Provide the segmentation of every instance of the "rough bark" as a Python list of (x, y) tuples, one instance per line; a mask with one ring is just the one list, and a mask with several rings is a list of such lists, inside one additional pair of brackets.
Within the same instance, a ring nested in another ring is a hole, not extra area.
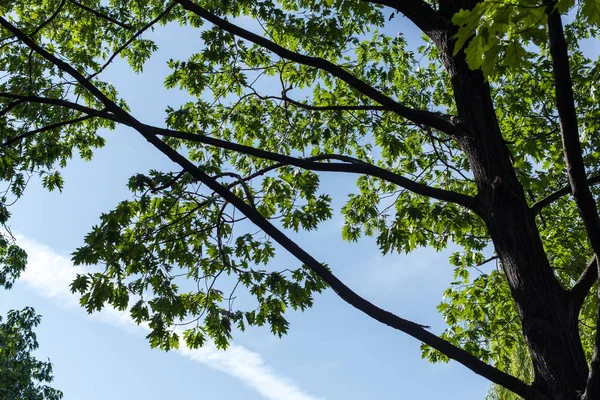
[[(535, 221), (535, 215), (528, 206), (523, 189), (517, 178), (497, 121), (489, 87), (481, 73), (469, 69), (462, 55), (452, 56), (454, 43), (451, 37), (455, 32), (442, 30), (434, 39), (441, 51), (444, 65), (451, 78), (460, 123), (469, 134), (458, 138), (458, 142), (468, 156), (478, 188), (478, 200), (483, 211), (483, 218), (488, 228), (508, 281), (521, 321), (523, 331), (532, 358), (535, 374), (534, 387), (554, 400), (579, 399), (585, 387), (588, 370), (578, 331), (578, 311), (569, 307), (568, 295), (555, 278), (544, 250)], [(440, 1), (440, 10), (447, 15), (452, 15), (469, 2)]]
[[(574, 198), (592, 248), (596, 257), (600, 254), (600, 218), (598, 214), (596, 202), (587, 182), (587, 175), (579, 135), (577, 116), (569, 63), (568, 46), (563, 27), (560, 13), (556, 7), (556, 3), (552, 2), (547, 6), (549, 47), (552, 61), (557, 108), (559, 115), (563, 147), (569, 181)], [(594, 353), (583, 399), (588, 400), (600, 398), (600, 331), (597, 324)], [(600, 321), (600, 305), (597, 311), (597, 321)], [(600, 301), (600, 287), (597, 294)]]

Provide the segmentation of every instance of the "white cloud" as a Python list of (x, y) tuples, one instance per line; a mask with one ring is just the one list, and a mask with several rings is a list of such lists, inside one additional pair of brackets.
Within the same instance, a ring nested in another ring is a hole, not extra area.
[(407, 255), (390, 254), (385, 256), (378, 255), (371, 258), (367, 268), (361, 268), (361, 278), (364, 278), (366, 284), (384, 291), (395, 290), (399, 287), (406, 289), (414, 288), (419, 291), (418, 284), (432, 279), (434, 272), (447, 260), (438, 253), (434, 254), (426, 253), (419, 248), (412, 253)]
[[(271, 400), (316, 400), (317, 398), (304, 392), (289, 379), (277, 373), (267, 364), (259, 354), (237, 345), (233, 345), (225, 351), (218, 350), (214, 345), (208, 344), (202, 348), (193, 350), (189, 349), (183, 344), (177, 352), (181, 355), (233, 376), (252, 388), (265, 398)], [(22, 236), (17, 235), (18, 243), (28, 252), (28, 267), (21, 277), (20, 282), (23, 282), (39, 295), (49, 299), (67, 308), (78, 307), (78, 298), (70, 293), (69, 286), (76, 274), (84, 272), (85, 268), (78, 266), (73, 266), (69, 258), (56, 253), (49, 247)], [(94, 316), (111, 325), (116, 326), (131, 333), (143, 331), (148, 329), (136, 325), (130, 318), (128, 313), (108, 308)]]

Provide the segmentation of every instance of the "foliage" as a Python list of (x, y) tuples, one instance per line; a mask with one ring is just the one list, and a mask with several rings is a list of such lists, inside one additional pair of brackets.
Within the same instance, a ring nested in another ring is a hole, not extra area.
[(11, 289), (14, 282), (25, 269), (27, 261), (27, 256), (24, 250), (19, 247), (6, 237), (0, 234), (0, 288)]
[[(280, 231), (313, 231), (333, 216), (332, 194), (320, 186), (319, 172), (357, 173), (356, 188), (343, 207), (342, 239), (350, 241), (373, 235), (382, 253), (408, 253), (421, 246), (441, 250), (452, 244), (461, 248), (450, 259), (456, 274), (439, 308), (448, 325), (442, 338), (508, 373), (521, 366), (524, 342), (519, 315), (502, 263), (485, 262), (496, 251), (489, 225), (477, 208), (485, 188), (464, 142), (469, 121), (458, 121), (460, 94), (446, 65), (450, 57), (482, 72), (491, 93), (497, 124), (519, 184), (536, 219), (537, 229), (553, 274), (564, 288), (572, 289), (593, 254), (575, 202), (566, 196), (544, 201), (568, 184), (555, 96), (555, 79), (546, 26), (553, 11), (572, 16), (564, 26), (584, 164), (590, 177), (600, 175), (600, 104), (597, 100), (600, 60), (591, 58), (581, 47), (585, 39), (599, 37), (600, 7), (598, 0), (543, 2), (532, 0), (483, 0), (449, 14), (452, 50), (443, 55), (435, 32), (409, 8), (415, 4), (439, 17), (451, 1), (405, 1), (406, 13), (429, 36), (412, 43), (398, 31), (394, 13), (377, 3), (355, 0), (205, 1), (37, 0), (2, 2), (0, 12), (6, 20), (0, 45), (0, 100), (1, 178), (8, 183), (7, 194), (0, 199), (2, 224), (9, 216), (6, 204), (21, 196), (29, 176), (39, 173), (47, 190), (62, 189), (64, 183), (60, 173), (76, 150), (84, 160), (104, 144), (103, 129), (125, 125), (137, 131), (183, 168), (179, 171), (151, 171), (133, 176), (127, 185), (134, 196), (103, 215), (73, 255), (74, 264), (104, 265), (99, 271), (79, 276), (70, 286), (90, 313), (108, 305), (130, 312), (134, 321), (150, 325), (150, 345), (169, 350), (181, 342), (172, 326), (186, 323), (183, 339), (189, 347), (201, 347), (208, 338), (224, 349), (236, 330), (265, 325), (279, 337), (287, 332), (286, 310), (312, 307), (314, 295), (330, 284), (345, 299), (355, 299), (322, 264), (317, 265)], [(175, 23), (196, 30), (203, 44), (186, 58), (169, 60), (165, 88), (186, 91), (192, 99), (166, 108), (165, 128), (148, 126), (134, 118), (114, 86), (102, 79), (102, 72), (120, 57), (138, 74), (158, 49), (148, 31), (174, 28)], [(589, 296), (581, 309), (581, 336), (588, 361), (592, 354), (595, 318), (597, 303)], [(23, 267), (24, 254), (5, 243), (0, 256), (9, 268), (0, 273), (0, 282), (10, 283)], [(298, 266), (274, 267), (275, 240), (301, 260)], [(433, 361), (447, 361), (448, 355), (424, 345), (423, 356)], [(235, 25), (242, 18), (252, 18), (256, 35)], [(248, 218), (262, 228), (258, 233), (245, 222)], [(242, 288), (244, 302), (233, 302)]]
[[(61, 392), (46, 385), (53, 380), (52, 363), (37, 360), (31, 353), (39, 347), (33, 328), (39, 325), (41, 318), (32, 308), (28, 307), (20, 311), (9, 310), (5, 322), (0, 315), (0, 399), (41, 400), (57, 400), (63, 397)], [(0, 288), (11, 289), (15, 281), (24, 270), (27, 262), (27, 255), (24, 250), (14, 244), (14, 239), (0, 235)]]
[(549, 10), (556, 8), (562, 13), (571, 12), (576, 13), (577, 23), (582, 30), (592, 29), (600, 27), (600, 3), (596, 0), (583, 1), (576, 9), (574, 0), (561, 0), (554, 2), (541, 2), (534, 0), (522, 0), (518, 1), (510, 0), (499, 1), (493, 0), (486, 0), (477, 3), (471, 10), (463, 9), (452, 17), (452, 22), (459, 27), (454, 51), (455, 55), (464, 48), (469, 66), (474, 69), (481, 68), (486, 75), (493, 75), (501, 72), (504, 68), (515, 69), (520, 69), (531, 66), (531, 56), (535, 54), (526, 48), (547, 46), (546, 24)]
[(28, 400), (60, 400), (63, 396), (62, 392), (47, 385), (53, 381), (52, 363), (37, 360), (32, 354), (38, 347), (37, 339), (33, 330), (40, 322), (41, 318), (32, 308), (28, 307), (20, 311), (9, 311), (5, 321), (0, 318), (0, 397), (7, 400), (11, 399)]
[[(524, 342), (520, 341), (512, 351), (509, 362), (506, 364), (511, 374), (518, 377), (527, 383), (532, 383), (534, 378), (534, 373), (530, 358), (528, 357), (527, 348)], [(499, 385), (492, 385), (489, 390), (486, 396), (486, 400), (516, 400), (515, 394)]]

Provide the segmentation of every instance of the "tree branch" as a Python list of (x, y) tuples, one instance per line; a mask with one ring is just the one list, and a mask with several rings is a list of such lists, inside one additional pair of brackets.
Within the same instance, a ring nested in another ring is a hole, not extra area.
[(480, 210), (475, 198), (467, 195), (428, 186), (411, 180), (379, 167), (348, 156), (338, 155), (323, 155), (320, 159), (331, 159), (341, 161), (345, 163), (322, 163), (316, 162), (317, 158), (305, 159), (284, 155), (226, 141), (207, 136), (147, 126), (159, 135), (178, 138), (186, 140), (215, 146), (264, 159), (315, 171), (321, 171), (342, 172), (368, 175), (379, 178), (421, 195), (439, 200), (456, 203), (476, 212)]
[(99, 70), (87, 77), (91, 79), (97, 76), (105, 70), (120, 53), (124, 50), (136, 39), (147, 30), (151, 28), (155, 24), (159, 21), (171, 11), (175, 5), (175, 3), (171, 3), (168, 7), (155, 18), (148, 23), (142, 27), (134, 34), (113, 53), (105, 63), (101, 66)]
[(483, 265), (489, 262), (499, 259), (499, 257), (498, 255), (494, 255), (477, 264), (478, 267)]
[(17, 100), (21, 103), (28, 102), (53, 105), (64, 107), (87, 114), (100, 116), (103, 118), (120, 123), (121, 121), (113, 115), (107, 112), (89, 107), (76, 103), (61, 99), (51, 98), (29, 95), (21, 95), (10, 93), (0, 92), (0, 97)]
[(548, 20), (548, 27), (556, 96), (557, 107), (560, 119), (563, 146), (569, 180), (572, 191), (594, 252), (600, 255), (600, 219), (598, 215), (594, 198), (587, 183), (587, 178), (580, 140), (569, 64), (569, 58), (567, 44), (564, 35), (560, 13), (551, 5)]
[(159, 186), (155, 186), (151, 179), (145, 176), (144, 175), (144, 180), (147, 184), (149, 186), (150, 190), (152, 193), (156, 193), (169, 188), (175, 184), (186, 172), (185, 170), (182, 170), (169, 181)]
[(50, 17), (37, 27), (30, 35), (32, 37), (34, 36), (57, 17), (60, 12), (64, 6), (66, 2), (66, 0), (61, 0), (60, 4)]
[(91, 8), (74, 0), (69, 0), (69, 2), (78, 7), (91, 13), (100, 18), (104, 19), (121, 27), (128, 30), (133, 30), (132, 26), (129, 25), (121, 22), (109, 16)]
[(443, 17), (439, 12), (435, 10), (428, 4), (421, 0), (366, 0), (366, 2), (384, 5), (397, 10), (405, 16), (427, 35), (435, 41), (436, 39), (433, 34), (434, 32), (448, 29), (452, 26), (451, 21)]
[(401, 116), (417, 124), (425, 125), (441, 131), (453, 136), (464, 136), (468, 133), (456, 123), (453, 118), (444, 114), (410, 108), (394, 100), (345, 70), (339, 66), (321, 58), (303, 55), (289, 50), (265, 38), (240, 27), (225, 20), (208, 11), (202, 7), (189, 0), (174, 0), (185, 9), (210, 22), (227, 32), (256, 44), (272, 52), (281, 57), (304, 65), (311, 66), (330, 73), (335, 77), (343, 81), (363, 94)]
[(378, 321), (408, 334), (466, 366), (474, 372), (504, 387), (525, 398), (537, 398), (542, 397), (537, 390), (512, 376), (483, 362), (473, 355), (426, 330), (423, 326), (399, 317), (374, 305), (350, 289), (325, 267), (277, 228), (267, 219), (224, 186), (220, 184), (191, 162), (157, 137), (152, 129), (142, 123), (121, 108), (74, 68), (39, 46), (4, 18), (0, 16), (0, 24), (10, 31), (30, 48), (76, 80), (105, 106), (107, 110), (139, 132), (143, 137), (174, 162), (178, 164), (196, 179), (204, 184), (234, 206), (252, 222), (270, 236), (322, 279), (346, 302)]
[[(547, 6), (549, 46), (553, 69), (557, 108), (560, 120), (563, 146), (570, 185), (581, 217), (596, 258), (600, 255), (600, 219), (597, 212), (596, 203), (587, 183), (587, 176), (583, 159), (578, 127), (569, 62), (568, 48), (559, 11), (554, 0)], [(600, 301), (598, 307), (594, 354), (591, 361), (589, 374), (583, 399), (588, 400), (600, 398), (600, 331), (599, 327), (600, 319)], [(597, 293), (600, 299), (600, 285)]]
[(578, 314), (582, 306), (585, 299), (594, 283), (595, 283), (598, 276), (598, 271), (597, 258), (595, 255), (589, 262), (584, 271), (572, 288), (570, 292), (570, 299), (572, 310)]
[(0, 145), (0, 149), (22, 140), (28, 137), (41, 133), (65, 126), (75, 124), (92, 118), (96, 116), (92, 114), (86, 114), (86, 115), (73, 119), (59, 122), (48, 125), (41, 128), (30, 131), (27, 132), (10, 139)]
[[(307, 170), (327, 172), (339, 172), (368, 175), (379, 178), (411, 191), (417, 194), (439, 200), (458, 204), (479, 214), (479, 206), (475, 198), (467, 195), (433, 187), (417, 182), (387, 170), (352, 157), (332, 154), (315, 157), (308, 159), (289, 156), (227, 141), (208, 136), (167, 129), (144, 124), (143, 125), (155, 134), (210, 145), (248, 155), (277, 162), (283, 164), (296, 166)], [(104, 118), (133, 127), (130, 123), (104, 111), (90, 108), (64, 100), (31, 96), (22, 96), (4, 93), (0, 93), (0, 97), (14, 98), (19, 100), (58, 105), (86, 113), (90, 115)], [(318, 160), (333, 160), (342, 161), (342, 163), (322, 163)], [(5, 146), (16, 142), (20, 138), (14, 138), (1, 146)], [(25, 134), (29, 136), (39, 132)]]
[(304, 103), (294, 100), (290, 98), (285, 95), (283, 97), (273, 96), (261, 96), (257, 94), (258, 98), (265, 100), (269, 99), (280, 100), (301, 108), (311, 111), (390, 111), (387, 107), (379, 105), (338, 105), (320, 106), (316, 106), (309, 104)]
[[(566, 195), (571, 194), (571, 185), (567, 185), (562, 188), (538, 201), (531, 205), (531, 209), (534, 215), (538, 214), (542, 209), (560, 198)], [(598, 175), (587, 179), (587, 184), (591, 186), (591, 185), (595, 185), (600, 183), (600, 175)]]
[(0, 117), (2, 117), (7, 114), (14, 108), (25, 102), (26, 101), (20, 100), (16, 100), (7, 104), (6, 107), (1, 110), (0, 111)]

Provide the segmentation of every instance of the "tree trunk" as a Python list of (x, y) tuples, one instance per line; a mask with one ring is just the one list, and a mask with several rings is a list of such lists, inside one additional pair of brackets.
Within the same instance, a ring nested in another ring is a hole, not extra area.
[[(483, 218), (488, 228), (511, 290), (521, 321), (523, 332), (532, 358), (535, 375), (534, 386), (553, 400), (579, 399), (585, 388), (588, 369), (578, 330), (578, 310), (571, 309), (567, 291), (561, 287), (554, 275), (544, 250), (534, 216), (527, 203), (522, 186), (516, 176), (508, 150), (503, 140), (495, 112), (489, 87), (481, 72), (469, 70), (462, 54), (452, 57), (454, 42), (451, 37), (455, 32), (444, 31), (433, 37), (441, 52), (442, 60), (451, 80), (458, 112), (458, 117), (466, 132), (465, 136), (458, 138), (458, 142), (468, 157), (478, 189), (477, 197), (483, 210)], [(459, 8), (447, 12), (452, 16)]]

